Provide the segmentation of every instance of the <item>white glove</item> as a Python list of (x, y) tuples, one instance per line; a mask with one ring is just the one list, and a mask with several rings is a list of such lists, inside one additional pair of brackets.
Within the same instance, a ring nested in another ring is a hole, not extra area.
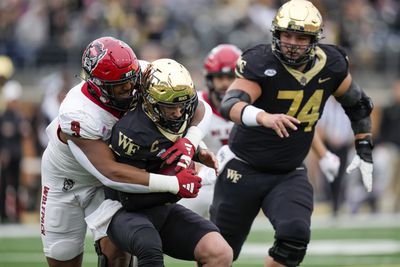
[(349, 166), (347, 167), (346, 172), (349, 173), (358, 168), (360, 169), (363, 183), (368, 193), (372, 191), (372, 177), (373, 165), (372, 152), (373, 146), (371, 136), (368, 136), (361, 139), (356, 139), (355, 142), (356, 155), (353, 159)]
[(356, 155), (353, 159), (349, 166), (347, 167), (346, 172), (349, 173), (358, 168), (360, 169), (363, 183), (368, 193), (372, 191), (372, 180), (373, 164), (365, 161), (361, 159), (359, 155)]
[(340, 159), (334, 154), (329, 151), (328, 150), (324, 157), (322, 157), (319, 161), (319, 165), (322, 172), (326, 177), (329, 182), (332, 183), (335, 179), (338, 174), (340, 165)]

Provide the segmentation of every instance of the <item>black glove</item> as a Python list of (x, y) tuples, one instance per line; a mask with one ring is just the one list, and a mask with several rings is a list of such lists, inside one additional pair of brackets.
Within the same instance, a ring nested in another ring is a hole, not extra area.
[(372, 155), (372, 151), (373, 147), (372, 140), (370, 136), (367, 137), (362, 139), (356, 139), (355, 142), (355, 148), (357, 153), (360, 157), (360, 158), (366, 162), (371, 163), (373, 163)]
[(362, 139), (355, 139), (355, 146), (357, 154), (353, 159), (349, 166), (347, 167), (346, 172), (349, 173), (358, 168), (360, 169), (363, 183), (368, 193), (372, 191), (372, 177), (373, 167), (372, 152), (373, 146), (372, 142), (371, 137), (367, 137)]

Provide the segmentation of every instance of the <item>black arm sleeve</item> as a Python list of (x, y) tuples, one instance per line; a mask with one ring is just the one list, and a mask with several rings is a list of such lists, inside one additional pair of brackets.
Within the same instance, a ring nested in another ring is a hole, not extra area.
[(335, 98), (342, 106), (345, 112), (351, 121), (353, 131), (355, 134), (362, 133), (369, 133), (371, 130), (371, 123), (370, 114), (373, 108), (373, 104), (372, 101), (356, 83), (352, 82), (349, 89), (341, 96)]
[(371, 131), (371, 119), (369, 116), (367, 117), (357, 121), (351, 122), (351, 126), (353, 130), (354, 134), (365, 133), (370, 133)]
[(230, 111), (235, 104), (242, 101), (248, 103), (250, 103), (251, 99), (249, 95), (245, 92), (239, 89), (228, 90), (227, 92), (222, 100), (220, 107), (220, 112), (223, 117), (229, 120), (230, 120)]

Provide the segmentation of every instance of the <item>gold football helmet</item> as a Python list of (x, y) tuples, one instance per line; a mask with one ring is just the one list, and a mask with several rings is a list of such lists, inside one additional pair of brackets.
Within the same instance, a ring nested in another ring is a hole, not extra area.
[[(304, 0), (291, 0), (281, 6), (272, 22), (271, 30), (272, 34), (272, 52), (284, 63), (293, 66), (299, 66), (314, 58), (315, 53), (315, 47), (320, 39), (321, 39), (323, 23), (322, 16), (318, 10), (311, 2)], [(296, 59), (289, 58), (283, 54), (281, 49), (280, 34), (283, 31), (289, 31), (303, 33), (312, 37), (309, 45), (303, 55)]]
[[(196, 91), (190, 74), (184, 66), (172, 59), (158, 59), (151, 63), (146, 70), (143, 76), (143, 87), (141, 91), (143, 102), (143, 107), (145, 112), (154, 123), (161, 128), (173, 134), (181, 134), (186, 128), (185, 126), (189, 123), (193, 117), (198, 101)], [(181, 111), (182, 116), (176, 119), (168, 118), (159, 107), (167, 107), (174, 107), (179, 106)]]

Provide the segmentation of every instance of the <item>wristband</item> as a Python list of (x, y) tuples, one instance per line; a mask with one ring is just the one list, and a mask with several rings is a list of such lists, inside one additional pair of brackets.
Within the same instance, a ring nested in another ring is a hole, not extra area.
[(203, 132), (199, 127), (195, 126), (190, 126), (187, 132), (183, 137), (187, 139), (191, 142), (195, 149), (197, 148), (203, 137)]
[(199, 144), (198, 148), (201, 149), (208, 150), (208, 148), (206, 144), (205, 144), (202, 140)]
[(163, 175), (159, 174), (150, 173), (149, 178), (149, 186), (150, 192), (170, 192), (176, 195), (179, 191), (179, 185), (178, 180), (176, 176)]
[(257, 126), (261, 125), (257, 122), (257, 116), (260, 112), (264, 112), (265, 111), (252, 105), (248, 105), (243, 108), (241, 116), (241, 121), (243, 125), (248, 126)]

